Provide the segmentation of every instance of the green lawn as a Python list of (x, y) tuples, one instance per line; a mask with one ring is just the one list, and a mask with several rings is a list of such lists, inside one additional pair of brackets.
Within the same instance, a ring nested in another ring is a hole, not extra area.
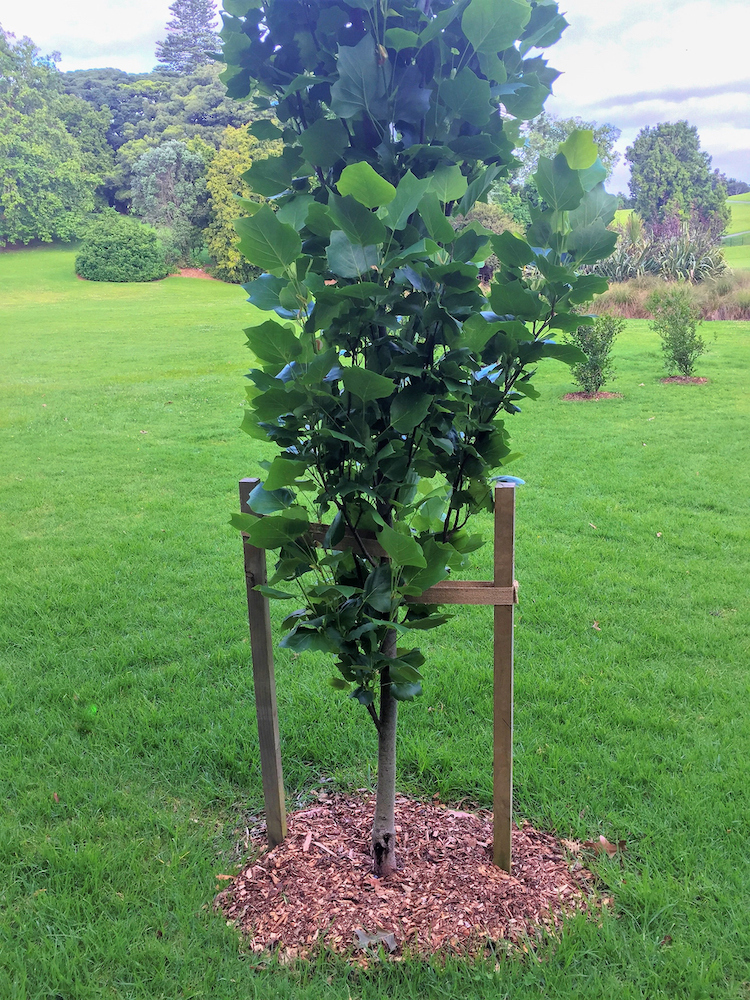
[(732, 196), (727, 200), (731, 210), (731, 217), (730, 222), (726, 230), (727, 235), (743, 232), (750, 231), (750, 194)]
[(736, 246), (726, 246), (722, 248), (726, 260), (730, 267), (735, 270), (746, 270), (750, 269), (750, 243), (746, 245)]
[[(712, 350), (697, 365), (706, 386), (663, 385), (657, 339), (644, 321), (631, 321), (615, 348), (618, 400), (578, 405), (560, 400), (572, 387), (567, 367), (545, 361), (537, 381), (543, 397), (513, 420), (514, 444), (525, 455), (509, 470), (528, 481), (518, 492), (517, 572), (522, 587), (516, 637), (516, 815), (564, 836), (628, 841), (623, 859), (592, 861), (613, 907), (597, 921), (578, 918), (542, 953), (478, 967), (409, 963), (359, 973), (325, 957), (309, 968), (260, 967), (212, 908), (216, 874), (238, 870), (244, 832), (262, 805), (239, 539), (227, 525), (240, 476), (255, 473), (270, 450), (238, 432), (247, 360), (241, 329), (252, 315), (240, 288), (178, 277), (150, 285), (104, 286), (75, 280), (69, 249), (0, 253), (1, 502), (0, 513), (0, 784), (5, 802), (0, 821), (0, 998), (11, 1000), (222, 1000), (434, 998), (750, 998), (750, 865), (750, 714), (748, 556), (750, 323), (712, 323), (702, 328)], [(478, 607), (459, 611), (448, 626), (428, 636), (425, 697), (401, 712), (400, 790), (446, 801), (491, 802), (491, 613)], [(326, 779), (349, 789), (372, 784), (375, 742), (360, 707), (331, 691), (323, 659), (294, 659), (278, 650), (277, 669), (282, 747), (289, 800)], [(477, 552), (469, 577), (491, 576), (489, 548)]]

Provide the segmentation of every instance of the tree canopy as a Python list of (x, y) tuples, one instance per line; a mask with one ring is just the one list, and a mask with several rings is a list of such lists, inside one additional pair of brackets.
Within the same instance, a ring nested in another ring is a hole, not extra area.
[(600, 124), (594, 121), (586, 121), (579, 117), (561, 118), (545, 111), (536, 118), (524, 125), (521, 132), (522, 145), (516, 150), (515, 155), (522, 165), (515, 173), (514, 179), (517, 184), (525, 184), (536, 170), (540, 156), (554, 157), (559, 146), (576, 130), (590, 130), (601, 161), (609, 177), (621, 156), (614, 148), (622, 130), (609, 123)]
[(726, 204), (726, 189), (722, 183), (715, 183), (711, 173), (711, 156), (701, 149), (697, 128), (684, 120), (674, 123), (662, 123), (642, 129), (626, 152), (625, 158), (631, 167), (630, 191), (636, 211), (649, 223), (658, 223), (673, 215), (685, 219), (694, 213), (707, 219), (727, 223), (729, 210)]
[(167, 24), (167, 38), (162, 42), (157, 43), (156, 56), (160, 67), (179, 74), (190, 74), (200, 66), (213, 60), (219, 43), (216, 31), (216, 8), (213, 0), (174, 0), (170, 7), (173, 17)]

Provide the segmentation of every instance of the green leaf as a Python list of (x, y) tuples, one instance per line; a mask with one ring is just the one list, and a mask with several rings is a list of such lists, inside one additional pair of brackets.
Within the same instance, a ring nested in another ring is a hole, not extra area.
[(542, 305), (537, 294), (528, 289), (520, 281), (514, 281), (507, 284), (499, 284), (493, 283), (490, 294), (490, 302), (495, 313), (499, 315), (512, 315), (524, 320), (534, 320), (540, 317), (542, 310)]
[(469, 0), (459, 0), (440, 12), (430, 20), (430, 22), (427, 26), (420, 34), (420, 46), (423, 47), (429, 42), (438, 37), (453, 20), (460, 16), (468, 5)]
[(378, 106), (386, 92), (384, 75), (378, 63), (378, 57), (372, 36), (367, 32), (356, 46), (339, 46), (337, 63), (338, 79), (331, 88), (331, 109), (337, 117), (346, 119), (351, 118), (363, 111), (377, 118)]
[(280, 306), (280, 292), (290, 283), (285, 279), (269, 274), (263, 274), (258, 278), (241, 286), (248, 294), (248, 301), (261, 310), (270, 311), (278, 310)]
[(333, 676), (329, 678), (329, 683), (334, 689), (341, 690), (350, 690), (350, 682), (347, 681), (342, 677)]
[(331, 167), (339, 160), (349, 144), (348, 134), (342, 122), (338, 119), (320, 119), (304, 130), (299, 140), (305, 158), (311, 165), (319, 166), (325, 170)]
[(281, 367), (300, 357), (303, 352), (303, 345), (298, 339), (292, 329), (269, 319), (263, 323), (245, 330), (249, 348), (260, 361)]
[(313, 197), (308, 194), (297, 194), (289, 199), (283, 206), (279, 208), (276, 214), (278, 220), (283, 223), (291, 225), (298, 233), (306, 224), (306, 219), (310, 206), (315, 203)]
[(572, 344), (558, 344), (551, 341), (542, 341), (543, 349), (539, 356), (559, 360), (569, 365), (584, 363), (588, 361), (587, 356), (579, 348)]
[(406, 174), (402, 177), (396, 189), (396, 194), (394, 198), (388, 205), (382, 217), (395, 232), (401, 229), (407, 224), (409, 218), (416, 209), (429, 186), (430, 182), (429, 178), (419, 179), (408, 169)]
[(351, 195), (360, 203), (368, 208), (375, 208), (388, 204), (394, 200), (396, 195), (396, 188), (376, 172), (372, 166), (365, 161), (359, 161), (344, 168), (336, 185), (341, 196)]
[(503, 321), (488, 322), (480, 313), (474, 313), (463, 324), (460, 346), (467, 348), (475, 354), (479, 355), (493, 335), (500, 330)]
[(421, 200), (418, 207), (419, 214), (426, 226), (428, 233), (433, 239), (442, 243), (451, 243), (456, 237), (455, 230), (446, 216), (438, 196), (430, 190)]
[(431, 237), (441, 243), (452, 243), (456, 236), (455, 230), (446, 216), (439, 198), (434, 191), (429, 191), (422, 199), (419, 204), (419, 214)]
[(584, 193), (580, 180), (576, 171), (571, 170), (564, 155), (558, 153), (553, 160), (544, 157), (540, 157), (537, 171), (534, 178), (538, 192), (551, 208), (556, 211), (571, 211), (579, 205), (583, 197)]
[(416, 33), (402, 28), (389, 28), (385, 33), (384, 39), (386, 47), (391, 48), (398, 52), (407, 48), (414, 48), (418, 47), (420, 39)]
[(337, 228), (345, 233), (350, 242), (363, 247), (383, 243), (387, 237), (387, 231), (384, 225), (374, 213), (351, 196), (343, 198), (331, 195), (329, 201), (329, 212), (332, 219)]
[(391, 695), (398, 701), (410, 701), (417, 697), (422, 695), (422, 687), (419, 682), (407, 683), (398, 683), (392, 682), (390, 688)]
[(461, 25), (462, 29), (476, 51), (494, 54), (512, 46), (531, 17), (531, 6), (524, 0), (471, 0), (463, 15)]
[(252, 123), (248, 128), (248, 133), (261, 141), (271, 141), (280, 139), (283, 133), (273, 122), (267, 119), (261, 119)]
[(278, 490), (283, 487), (294, 483), (295, 479), (303, 477), (309, 469), (308, 463), (303, 461), (289, 459), (278, 455), (273, 461), (266, 475), (263, 485), (266, 491), (271, 492)]
[(295, 494), (287, 489), (280, 489), (274, 492), (269, 492), (265, 490), (262, 484), (258, 484), (249, 494), (247, 505), (256, 515), (266, 515), (276, 513), (291, 506), (295, 498)]
[(268, 197), (276, 195), (290, 188), (293, 178), (293, 174), (289, 160), (281, 156), (276, 156), (254, 160), (250, 168), (241, 176), (254, 193)]
[(295, 261), (301, 252), (301, 240), (292, 226), (279, 222), (274, 212), (268, 205), (264, 205), (253, 217), (235, 220), (234, 227), (240, 238), (238, 249), (251, 263), (273, 274), (282, 274)]
[(433, 396), (421, 384), (417, 383), (406, 387), (397, 393), (391, 405), (391, 426), (399, 433), (409, 433), (425, 418), (429, 411), (433, 401)]
[(596, 294), (601, 294), (607, 291), (609, 286), (607, 278), (594, 275), (583, 275), (577, 277), (575, 284), (572, 289), (568, 294), (568, 301), (572, 304), (580, 304), (591, 301)]
[(427, 564), (425, 557), (419, 544), (413, 536), (403, 534), (386, 525), (377, 533), (377, 540), (395, 563), (401, 566), (415, 566), (425, 568)]
[(511, 84), (502, 85), (494, 91), (499, 93), (500, 99), (509, 113), (521, 120), (529, 120), (538, 116), (543, 110), (544, 104), (550, 93), (550, 88), (540, 81), (534, 73), (527, 73), (524, 77), (522, 82)]
[(292, 542), (306, 531), (309, 526), (306, 514), (298, 508), (293, 516), (286, 516), (290, 511), (277, 515), (273, 515), (256, 520), (254, 524), (245, 529), (250, 543), (260, 548), (269, 549), (278, 548)]
[(605, 181), (607, 177), (607, 173), (606, 169), (598, 157), (593, 165), (587, 169), (578, 171), (579, 177), (584, 191), (588, 191), (594, 188), (596, 185)]
[(230, 516), (229, 523), (235, 528), (243, 532), (247, 532), (259, 519), (255, 516), (247, 513), (234, 513)]
[(440, 90), (440, 98), (459, 118), (464, 119), (475, 126), (482, 126), (488, 121), (493, 109), (490, 102), (491, 96), (490, 84), (486, 79), (480, 79), (469, 67), (464, 67), (454, 78), (445, 80), (442, 84)]
[(438, 167), (431, 177), (430, 190), (435, 193), (440, 201), (444, 203), (458, 200), (464, 195), (468, 187), (468, 183), (459, 166), (454, 164)]
[(507, 230), (491, 238), (491, 244), (496, 255), (501, 262), (511, 267), (522, 267), (532, 262), (535, 256), (530, 246), (521, 238)]
[(300, 596), (286, 592), (261, 583), (252, 588), (267, 598), (273, 599), (286, 600), (293, 599)]
[(618, 198), (606, 192), (603, 184), (599, 183), (585, 194), (583, 199), (578, 207), (570, 213), (569, 222), (574, 228), (588, 226), (599, 219), (605, 226), (609, 225), (614, 219), (618, 204)]
[(600, 219), (590, 225), (582, 228), (575, 229), (568, 237), (567, 248), (574, 256), (577, 266), (594, 263), (609, 256), (614, 250), (617, 242), (618, 234), (607, 229)]
[(574, 170), (584, 170), (589, 168), (594, 164), (598, 157), (597, 147), (593, 140), (593, 131), (585, 129), (575, 129), (559, 147), (559, 153), (564, 155), (569, 167)]
[(392, 380), (368, 369), (356, 367), (349, 367), (342, 370), (341, 380), (346, 390), (352, 393), (365, 402), (376, 399), (386, 398), (393, 393), (395, 386)]
[(330, 270), (342, 277), (354, 278), (370, 272), (373, 268), (377, 268), (379, 260), (377, 248), (373, 246), (362, 246), (352, 243), (342, 230), (334, 230), (331, 234), (330, 241), (326, 254)]

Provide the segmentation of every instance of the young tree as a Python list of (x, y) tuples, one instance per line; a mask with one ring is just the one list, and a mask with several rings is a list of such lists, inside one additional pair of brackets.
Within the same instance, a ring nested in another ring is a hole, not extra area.
[[(282, 138), (282, 154), (255, 161), (244, 176), (255, 193), (274, 198), (278, 211), (265, 204), (237, 223), (241, 253), (268, 273), (246, 286), (251, 301), (269, 316), (245, 332), (255, 358), (244, 428), (254, 438), (273, 442), (281, 449), (250, 498), (252, 509), (267, 516), (237, 515), (233, 520), (257, 546), (281, 551), (267, 595), (285, 598), (292, 582), (299, 581), (304, 606), (287, 617), (282, 645), (297, 652), (313, 649), (333, 654), (338, 672), (332, 683), (364, 706), (378, 733), (378, 781), (372, 843), (375, 873), (385, 876), (396, 868), (395, 786), (397, 705), (420, 695), (422, 657), (414, 637), (444, 621), (442, 613), (417, 601), (425, 589), (445, 578), (482, 540), (467, 529), (474, 512), (492, 509), (491, 475), (511, 456), (506, 421), (522, 400), (538, 395), (530, 380), (541, 358), (582, 362), (581, 351), (549, 339), (582, 323), (572, 308), (607, 286), (601, 278), (577, 275), (575, 268), (611, 253), (616, 237), (606, 229), (617, 203), (601, 185), (606, 174), (588, 132), (574, 132), (555, 159), (541, 159), (535, 183), (549, 208), (536, 212), (527, 241), (507, 231), (495, 236), (476, 221), (454, 230), (450, 219), (468, 212), (510, 168), (513, 146), (499, 109), (520, 119), (538, 116), (556, 73), (528, 50), (555, 42), (566, 24), (554, 3), (519, 0), (390, 0), (387, 7), (376, 0), (264, 0), (263, 7), (228, 0), (224, 31), (228, 92), (274, 112), (282, 128), (263, 120), (250, 127), (257, 139)], [(486, 297), (478, 282), (478, 269), (492, 250), (502, 264)], [(310, 521), (330, 521), (322, 537), (311, 532)]]
[(160, 67), (181, 75), (192, 73), (199, 67), (213, 60), (218, 44), (218, 38), (216, 32), (216, 8), (214, 0), (174, 0), (169, 9), (174, 16), (166, 25), (167, 37), (163, 42), (157, 43), (156, 56)]
[(632, 146), (626, 150), (625, 158), (631, 165), (630, 191), (637, 210), (646, 222), (653, 224), (675, 215), (687, 219), (694, 212), (708, 220), (716, 220), (721, 230), (729, 219), (729, 210), (726, 204), (726, 189), (722, 183), (715, 183), (710, 170), (711, 156), (701, 149), (697, 128), (683, 121), (643, 128), (638, 134)]

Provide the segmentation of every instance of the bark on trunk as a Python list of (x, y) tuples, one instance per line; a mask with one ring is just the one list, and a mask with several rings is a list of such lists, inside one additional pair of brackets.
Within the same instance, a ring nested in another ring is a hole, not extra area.
[[(392, 873), (396, 868), (395, 794), (396, 790), (396, 743), (398, 703), (391, 693), (389, 669), (381, 671), (377, 788), (375, 812), (372, 833), (372, 848), (374, 863), (374, 875), (384, 877)], [(388, 634), (383, 647), (383, 653), (394, 658), (396, 654), (396, 634), (394, 630)]]

